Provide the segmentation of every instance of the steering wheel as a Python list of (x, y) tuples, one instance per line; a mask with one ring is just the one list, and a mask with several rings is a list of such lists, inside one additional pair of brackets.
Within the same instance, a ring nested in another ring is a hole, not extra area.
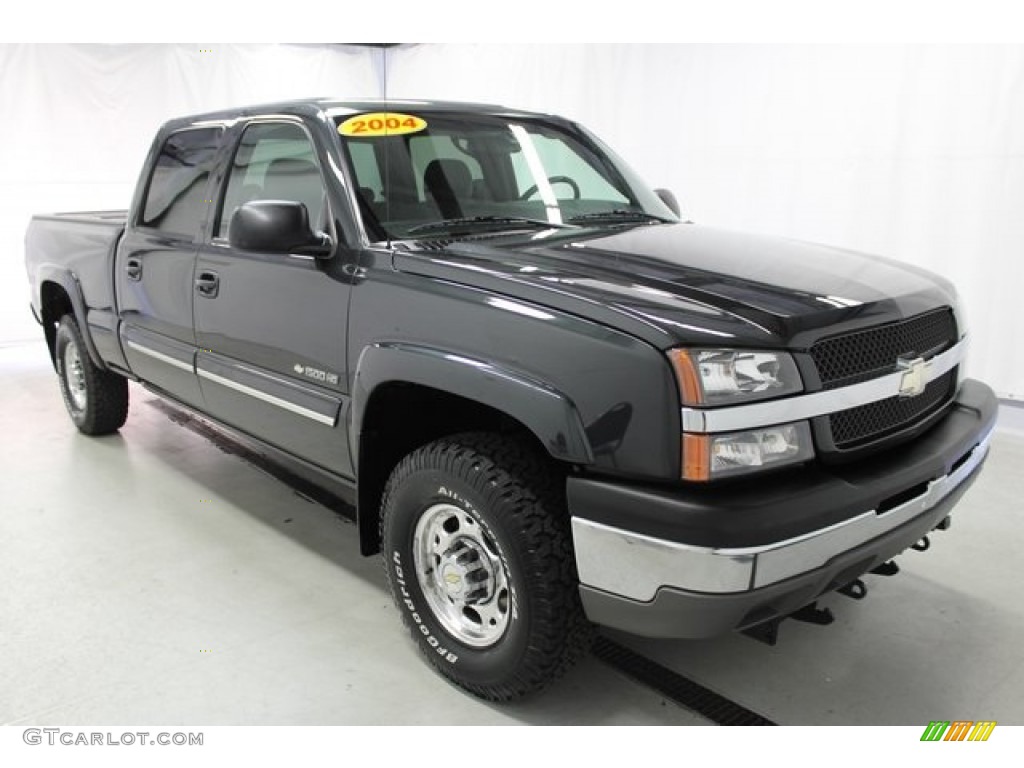
[[(581, 196), (579, 185), (570, 177), (562, 175), (548, 177), (549, 184), (554, 184), (561, 183), (566, 184), (571, 187), (573, 194), (573, 199), (579, 200)], [(520, 195), (520, 200), (527, 200), (539, 191), (538, 185), (532, 185)]]

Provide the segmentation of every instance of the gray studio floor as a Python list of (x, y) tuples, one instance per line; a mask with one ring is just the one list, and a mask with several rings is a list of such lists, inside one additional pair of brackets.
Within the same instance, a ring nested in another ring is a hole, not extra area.
[[(421, 662), (386, 594), (379, 563), (359, 557), (354, 528), (332, 512), (196, 433), (176, 425), (147, 392), (133, 387), (130, 419), (120, 435), (95, 440), (78, 435), (67, 418), (42, 344), (0, 346), (0, 458), (4, 475), (0, 561), (0, 723), (13, 724), (575, 724), (707, 724), (705, 720), (590, 658), (547, 694), (513, 706), (488, 706), (447, 685)], [(1024, 598), (1019, 585), (1024, 533), (1024, 431), (1000, 430), (984, 474), (958, 509), (951, 532), (935, 535), (930, 552), (902, 555), (903, 573), (894, 578), (869, 577), (870, 595), (863, 601), (829, 597), (838, 621), (828, 629), (786, 622), (774, 649), (741, 636), (701, 642), (644, 641), (615, 636), (644, 655), (781, 724), (924, 724), (933, 719), (997, 720), (1000, 724), (1024, 724)], [(1005, 423), (1020, 430), (1024, 410), (1010, 409)]]

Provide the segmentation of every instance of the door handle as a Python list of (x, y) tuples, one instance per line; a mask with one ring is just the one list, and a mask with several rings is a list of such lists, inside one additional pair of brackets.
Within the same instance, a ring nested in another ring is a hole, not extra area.
[(195, 280), (195, 286), (198, 293), (202, 296), (208, 298), (215, 298), (219, 292), (219, 274), (212, 272), (201, 272)]
[(129, 279), (135, 281), (141, 280), (142, 276), (142, 262), (140, 258), (135, 257), (131, 257), (127, 259), (125, 268)]

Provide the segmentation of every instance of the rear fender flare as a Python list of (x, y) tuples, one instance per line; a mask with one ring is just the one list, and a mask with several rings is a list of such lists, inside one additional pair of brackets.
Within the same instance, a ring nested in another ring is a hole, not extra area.
[(79, 281), (72, 271), (66, 268), (53, 265), (41, 265), (36, 273), (37, 297), (40, 318), (44, 316), (44, 309), (42, 291), (42, 286), (49, 281), (60, 286), (68, 297), (76, 320), (90, 358), (95, 365), (102, 370), (107, 370), (107, 366), (101, 357), (94, 343), (87, 321), (87, 307)]

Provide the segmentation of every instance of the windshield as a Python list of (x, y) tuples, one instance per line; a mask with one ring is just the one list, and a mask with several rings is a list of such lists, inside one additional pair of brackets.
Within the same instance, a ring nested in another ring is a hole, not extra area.
[(616, 226), (678, 220), (671, 210), (597, 139), (571, 123), (551, 119), (425, 111), (414, 114), (391, 112), (337, 117), (340, 140), (356, 181), (358, 202), (372, 240), (450, 236), (473, 232), (576, 226)]

